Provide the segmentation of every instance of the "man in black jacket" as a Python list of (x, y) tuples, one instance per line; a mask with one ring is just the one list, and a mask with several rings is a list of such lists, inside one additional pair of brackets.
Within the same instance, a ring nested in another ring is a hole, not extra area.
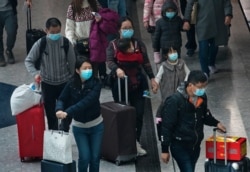
[(203, 141), (204, 134), (203, 130), (205, 125), (213, 126), (218, 127), (221, 131), (226, 131), (226, 128), (217, 120), (213, 117), (207, 107), (207, 98), (205, 92), (205, 88), (207, 84), (207, 76), (202, 71), (196, 70), (198, 71), (191, 71), (188, 78), (187, 82), (181, 85), (173, 95), (166, 99), (162, 113), (162, 133), (161, 140), (162, 152), (161, 157), (164, 163), (168, 163), (170, 158), (169, 149), (170, 148), (173, 157), (176, 161), (179, 167), (181, 172), (195, 172), (195, 166), (200, 154), (200, 146), (202, 139)]
[(0, 3), (0, 67), (2, 67), (6, 66), (6, 62), (4, 56), (3, 34), (4, 27), (5, 28), (7, 35), (7, 47), (5, 52), (8, 58), (7, 57), (7, 61), (9, 64), (13, 64), (15, 63), (15, 59), (12, 50), (14, 46), (16, 39), (17, 30), (18, 26), (17, 19), (17, 8), (16, 10), (17, 4), (17, 0), (1, 0)]

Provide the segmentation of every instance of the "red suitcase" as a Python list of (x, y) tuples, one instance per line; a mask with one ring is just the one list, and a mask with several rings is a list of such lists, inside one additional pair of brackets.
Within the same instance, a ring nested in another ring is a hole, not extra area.
[[(249, 172), (250, 170), (250, 166), (249, 168), (250, 162), (250, 161), (248, 157), (244, 157), (240, 160), (236, 161), (237, 160), (231, 161), (233, 160), (228, 160), (227, 151), (226, 133), (224, 133), (224, 160), (218, 160), (217, 157), (217, 153), (213, 154), (213, 159), (207, 159), (207, 161), (205, 163), (205, 172)], [(219, 130), (216, 128), (214, 128), (213, 141), (213, 152), (217, 152), (218, 151), (216, 141), (216, 130)]]
[(35, 158), (42, 159), (43, 153), (43, 137), (45, 128), (44, 109), (43, 105), (37, 105), (21, 113), (16, 116), (18, 135), (19, 151), (19, 155), (22, 162), (30, 158), (33, 159)]
[[(110, 161), (114, 161), (118, 166), (122, 162), (130, 161), (132, 160), (136, 160), (137, 153), (136, 144), (136, 111), (134, 107), (118, 103), (112, 102), (101, 103), (101, 111), (104, 121), (104, 131), (102, 147), (102, 151), (101, 153), (103, 158)], [(126, 92), (126, 104), (128, 104), (127, 83), (127, 78), (125, 77), (126, 84), (125, 88)], [(121, 101), (121, 91), (120, 82), (118, 82), (119, 92), (119, 98)]]

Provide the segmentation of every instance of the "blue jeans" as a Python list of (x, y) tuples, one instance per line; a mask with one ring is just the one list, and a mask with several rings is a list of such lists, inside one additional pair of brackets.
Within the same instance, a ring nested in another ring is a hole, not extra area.
[(89, 172), (99, 172), (100, 160), (101, 147), (104, 129), (104, 127), (103, 123), (101, 123), (96, 126), (88, 128), (81, 128), (74, 126), (73, 127), (73, 132), (76, 142), (78, 149), (79, 154), (78, 165), (78, 171), (81, 172), (87, 172), (89, 166)]
[(209, 70), (208, 66), (215, 66), (215, 62), (218, 51), (218, 46), (215, 45), (215, 43), (214, 38), (209, 39), (200, 41), (199, 42), (199, 55), (200, 63), (202, 71), (206, 73), (209, 77)]
[(195, 166), (200, 154), (200, 146), (196, 146), (193, 150), (193, 147), (188, 145), (189, 144), (184, 143), (184, 144), (179, 142), (175, 142), (171, 144), (170, 149), (173, 157), (176, 161), (181, 172), (194, 172), (195, 170)]
[(13, 49), (16, 39), (18, 25), (17, 22), (17, 15), (14, 15), (13, 11), (11, 10), (7, 10), (9, 11), (0, 11), (0, 55), (3, 55), (4, 48), (3, 43), (3, 32), (4, 28), (5, 28), (7, 35), (7, 48), (10, 52)]

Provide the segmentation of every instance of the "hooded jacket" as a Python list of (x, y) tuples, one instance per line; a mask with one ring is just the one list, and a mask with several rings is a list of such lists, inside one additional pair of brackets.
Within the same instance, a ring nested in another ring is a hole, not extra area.
[(197, 98), (202, 102), (196, 107), (189, 101), (189, 97), (187, 94), (186, 89), (187, 83), (182, 83), (178, 88), (176, 93), (166, 99), (162, 113), (162, 133), (161, 140), (162, 152), (165, 153), (169, 152), (169, 147), (173, 142), (178, 141), (184, 144), (184, 145), (188, 145), (192, 147), (200, 146), (200, 144), (204, 137), (203, 128), (204, 130), (204, 125), (215, 126), (220, 122), (214, 118), (211, 114), (207, 107), (207, 99), (206, 95)]
[[(176, 5), (173, 1), (166, 1), (162, 7), (161, 14), (162, 16), (163, 17), (156, 21), (156, 27), (155, 34), (153, 42), (153, 47), (155, 52), (159, 52), (161, 48), (162, 49), (168, 49), (171, 47), (173, 47), (175, 49), (180, 49), (180, 48), (182, 45), (182, 41), (181, 34), (183, 23), (182, 19), (178, 16), (178, 9)], [(176, 13), (174, 17), (170, 19), (166, 17), (166, 10), (170, 8), (175, 10)]]

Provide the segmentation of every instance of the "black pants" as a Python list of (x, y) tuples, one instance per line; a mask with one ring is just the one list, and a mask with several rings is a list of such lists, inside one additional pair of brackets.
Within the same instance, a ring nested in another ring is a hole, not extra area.
[[(56, 116), (55, 108), (56, 104), (56, 101), (60, 95), (66, 83), (65, 83), (58, 85), (51, 85), (43, 82), (41, 83), (42, 89), (42, 94), (44, 103), (45, 111), (47, 118), (48, 125), (48, 129), (57, 130), (58, 130), (58, 120)], [(60, 129), (67, 131), (69, 130), (69, 125), (70, 125), (71, 119), (69, 119), (65, 118), (66, 122), (65, 123), (63, 119), (62, 122), (62, 126), (66, 128), (65, 129), (60, 127)], [(70, 122), (68, 121), (69, 120), (70, 120)]]
[[(189, 29), (186, 33), (187, 39), (187, 43), (185, 44), (185, 48), (189, 50), (189, 49), (194, 50), (198, 47), (197, 46), (195, 36), (195, 25), (193, 24), (190, 25), (190, 31)], [(187, 2), (187, 0), (180, 0), (180, 3), (181, 11), (184, 17), (185, 13), (185, 10)]]
[[(145, 102), (145, 98), (142, 97), (143, 93), (143, 90), (141, 89), (137, 89), (133, 91), (129, 91), (128, 95), (128, 99), (131, 106), (135, 107), (136, 111), (136, 127), (137, 141), (140, 141), (140, 139), (143, 123), (144, 110)], [(119, 102), (118, 93), (118, 82), (116, 79), (112, 88), (112, 94), (115, 102)], [(125, 94), (124, 81), (125, 80), (121, 79), (121, 98), (122, 102), (125, 102)]]

